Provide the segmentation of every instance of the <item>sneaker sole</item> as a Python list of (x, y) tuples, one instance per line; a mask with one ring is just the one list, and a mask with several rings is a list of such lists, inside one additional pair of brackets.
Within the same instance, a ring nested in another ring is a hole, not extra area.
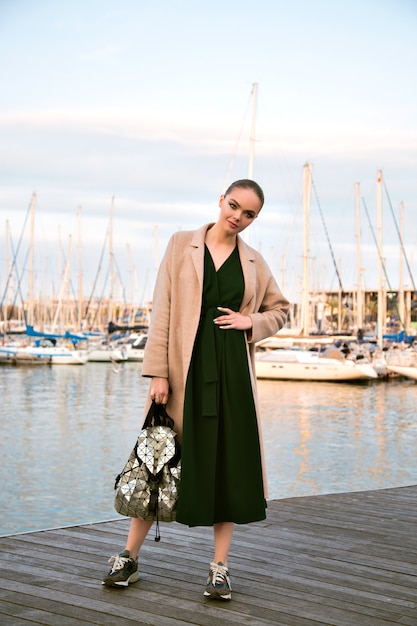
[(231, 600), (232, 595), (231, 592), (222, 595), (218, 592), (214, 591), (212, 592), (208, 591), (204, 591), (204, 597), (217, 600), (227, 600), (225, 601)]
[(116, 581), (111, 579), (102, 581), (102, 585), (108, 586), (111, 587), (126, 587), (130, 584), (138, 581), (139, 579), (139, 574), (136, 572), (131, 575), (130, 575), (128, 579), (124, 581)]

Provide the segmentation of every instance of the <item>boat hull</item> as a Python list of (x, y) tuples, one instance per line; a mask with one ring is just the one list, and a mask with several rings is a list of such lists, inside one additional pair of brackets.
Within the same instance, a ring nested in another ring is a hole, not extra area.
[(88, 351), (88, 360), (92, 362), (121, 362), (127, 360), (127, 351), (119, 348), (105, 349), (97, 348), (99, 349), (92, 349)]
[(5, 360), (10, 363), (15, 364), (39, 364), (62, 365), (83, 365), (87, 363), (88, 357), (86, 350), (72, 350), (65, 347), (53, 347), (49, 348), (26, 346), (24, 347), (2, 348), (0, 352), (3, 361)]
[(387, 369), (392, 372), (401, 376), (402, 376), (413, 379), (413, 380), (417, 380), (417, 366), (413, 366), (387, 365)]
[(279, 350), (257, 355), (255, 362), (257, 379), (303, 380), (335, 382), (342, 381), (369, 380), (378, 378), (376, 371), (370, 364), (366, 363), (359, 364), (349, 360), (339, 360), (321, 357), (311, 353), (300, 354)]

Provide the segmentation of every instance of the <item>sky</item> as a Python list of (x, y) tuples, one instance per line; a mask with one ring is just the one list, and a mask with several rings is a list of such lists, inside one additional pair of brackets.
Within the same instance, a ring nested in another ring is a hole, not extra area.
[[(108, 288), (109, 258), (107, 237), (113, 205), (113, 256), (118, 277), (117, 296), (142, 303), (151, 298), (155, 272), (170, 235), (178, 229), (194, 229), (217, 218), (219, 196), (231, 181), (251, 175), (264, 187), (266, 202), (259, 219), (251, 226), (247, 241), (262, 252), (289, 299), (300, 300), (304, 249), (303, 166), (310, 162), (313, 175), (309, 228), (310, 288), (338, 289), (337, 267), (344, 290), (357, 288), (359, 261), (363, 288), (375, 289), (378, 285), (377, 171), (383, 173), (383, 249), (388, 287), (399, 288), (400, 230), (407, 260), (403, 277), (407, 288), (417, 279), (417, 187), (417, 2), (413, 0), (315, 0), (257, 0), (212, 0), (208, 3), (197, 0), (75, 0), (0, 0), (0, 298), (4, 299), (10, 260), (22, 237), (16, 262), (24, 293), (28, 277), (29, 225), (24, 223), (32, 196), (36, 192), (34, 266), (36, 293), (59, 293), (66, 260), (74, 292), (81, 272), (85, 296), (104, 294)], [(361, 204), (359, 248), (355, 203), (355, 183), (360, 183)], [(248, 170), (252, 149), (253, 171)]]

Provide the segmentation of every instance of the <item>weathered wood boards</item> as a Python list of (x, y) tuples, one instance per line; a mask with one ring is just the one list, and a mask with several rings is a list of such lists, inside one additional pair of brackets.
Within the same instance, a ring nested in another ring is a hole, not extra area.
[(151, 532), (141, 552), (140, 581), (126, 589), (108, 589), (101, 586), (101, 576), (108, 570), (107, 557), (123, 549), (129, 521), (125, 519), (109, 522), (18, 535), (0, 538), (0, 624), (10, 626), (45, 624), (54, 626), (117, 625), (130, 626), (144, 624), (159, 626), (199, 625), (210, 626), (226, 624), (244, 626), (268, 625), (303, 626), (331, 625), (340, 626), (382, 626), (386, 624), (417, 625), (417, 486), (375, 491), (294, 498), (269, 502), (267, 521), (237, 528), (229, 561), (234, 592), (231, 603), (219, 603), (205, 600), (202, 595), (212, 552), (212, 529), (184, 527), (178, 524), (162, 524), (162, 542), (155, 543)]

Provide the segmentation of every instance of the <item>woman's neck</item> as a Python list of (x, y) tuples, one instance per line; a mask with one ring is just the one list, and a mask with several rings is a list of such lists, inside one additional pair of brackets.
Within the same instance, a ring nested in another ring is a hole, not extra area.
[(237, 236), (234, 234), (227, 234), (219, 228), (216, 222), (212, 227), (207, 230), (205, 238), (205, 243), (210, 247), (217, 248), (215, 247), (233, 249), (236, 245)]
[(216, 230), (216, 225), (209, 229), (206, 234), (205, 243), (209, 251), (216, 270), (217, 271), (232, 253), (236, 245), (236, 235), (228, 236), (224, 236)]

